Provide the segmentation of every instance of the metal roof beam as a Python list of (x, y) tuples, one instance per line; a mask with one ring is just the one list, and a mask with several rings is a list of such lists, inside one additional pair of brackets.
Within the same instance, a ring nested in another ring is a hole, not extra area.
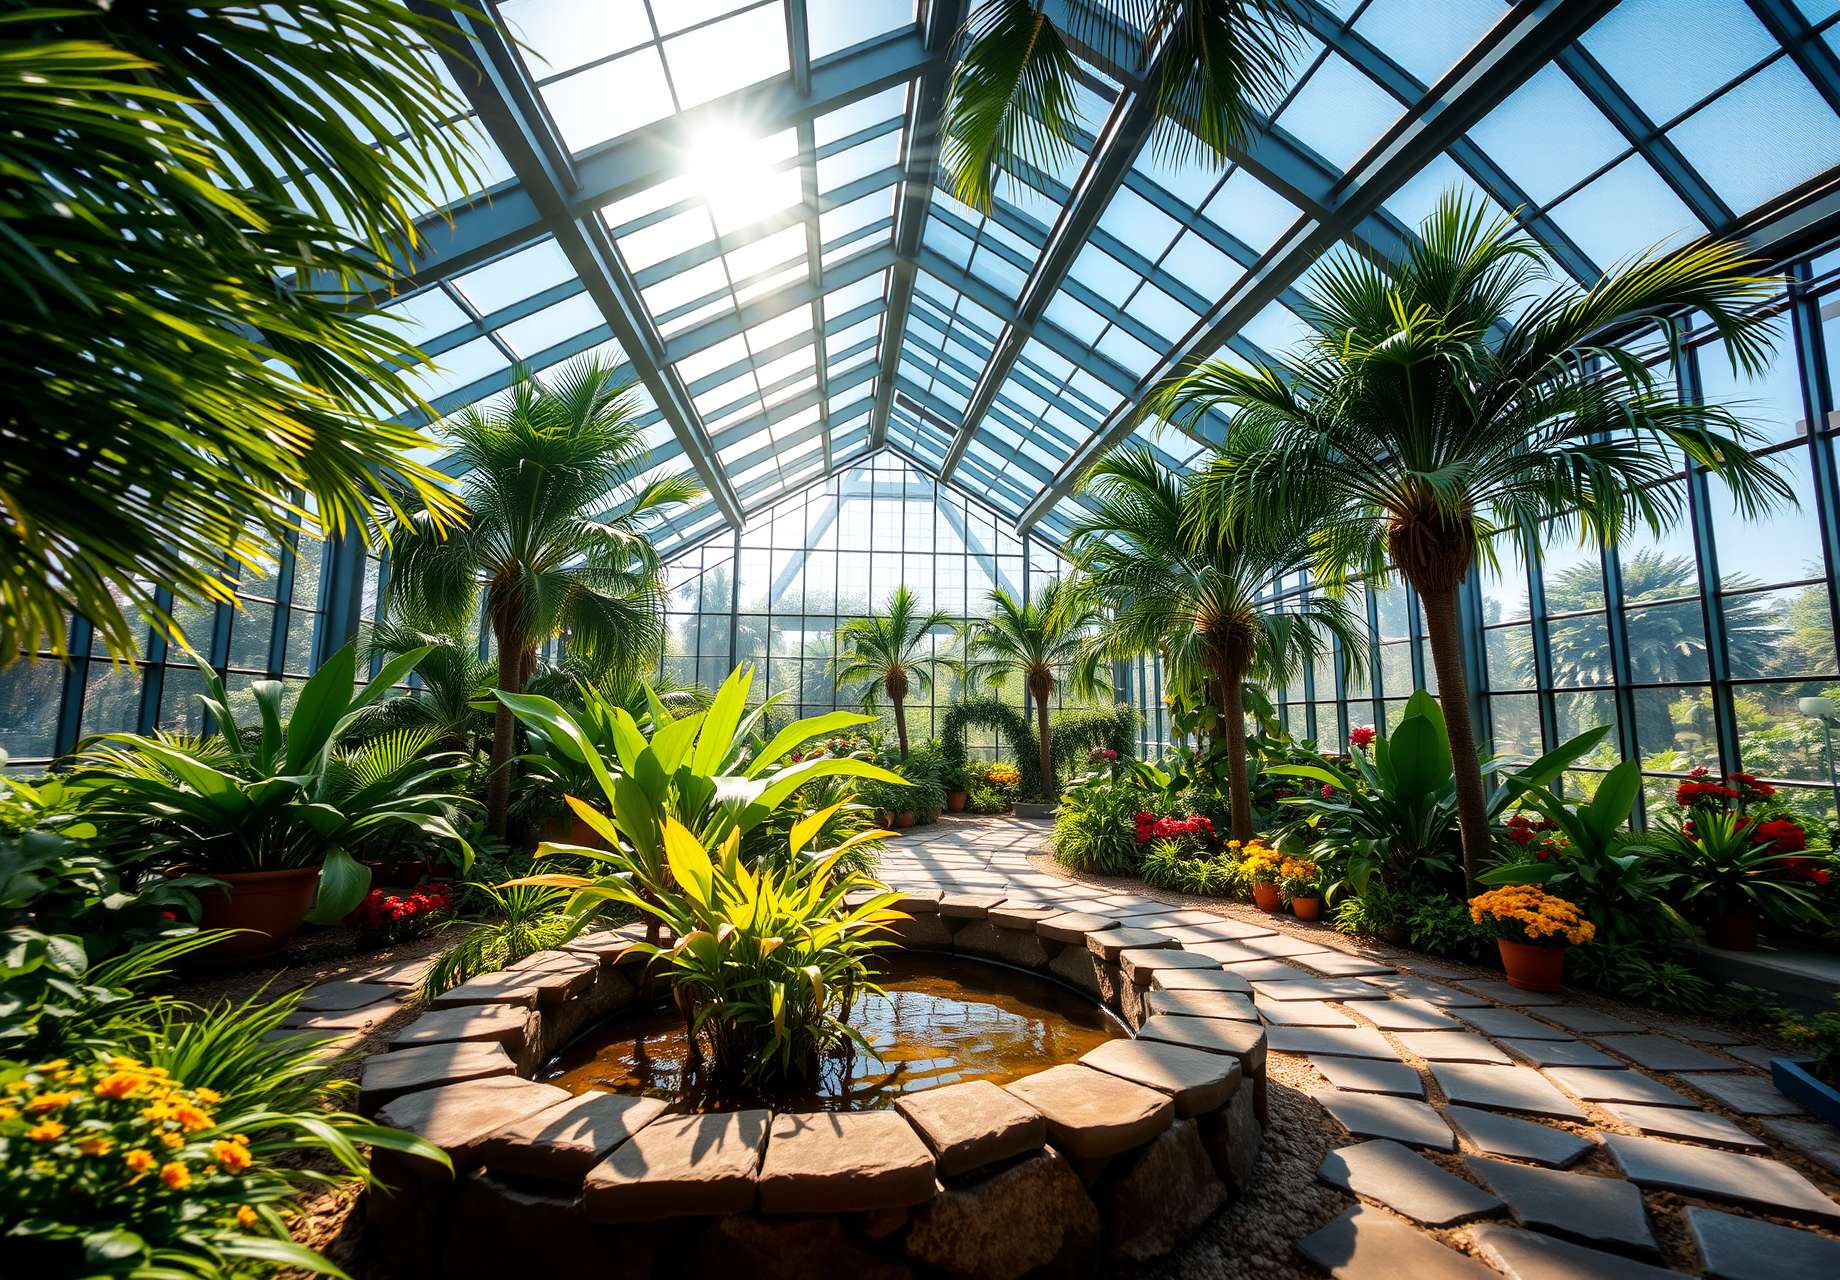
[(951, 71), (948, 56), (963, 20), (964, 0), (932, 0), (927, 9), (923, 34), (924, 48), (937, 58), (924, 69), (913, 89), (904, 142), (903, 163), (907, 174), (898, 194), (894, 233), (895, 262), (888, 289), (888, 317), (884, 324), (876, 405), (871, 424), (871, 447), (878, 447), (885, 440), (894, 372), (898, 366), (913, 289), (915, 257), (919, 249), (939, 158), (941, 126)]
[(1093, 462), (1132, 431), (1148, 393), (1209, 357), (1304, 273), (1324, 251), (1375, 212), (1386, 199), (1613, 7), (1616, 0), (1527, 0), (1508, 12), (1332, 186), (1327, 217), (1306, 213), (1216, 305), (1189, 337), (1164, 356), (1107, 422), (1023, 510), (1018, 527), (1026, 531), (1049, 507), (1070, 493)]
[(1840, 61), (1824, 37), (1816, 33), (1792, 0), (1748, 0), (1750, 8), (1811, 82), (1833, 111), (1840, 114)]

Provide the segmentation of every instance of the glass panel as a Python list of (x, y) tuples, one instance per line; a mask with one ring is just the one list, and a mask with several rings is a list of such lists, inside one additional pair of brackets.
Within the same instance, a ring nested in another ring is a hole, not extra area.
[(1533, 689), (1536, 684), (1531, 625), (1487, 629), (1484, 633), (1487, 665), (1487, 685), (1491, 690)]
[(1553, 694), (1558, 738), (1560, 742), (1565, 742), (1591, 729), (1607, 724), (1613, 726), (1612, 731), (1583, 762), (1606, 769), (1619, 763), (1614, 726), (1617, 722), (1614, 696), (1608, 692), (1578, 692)]
[(1840, 696), (1840, 690), (1830, 686), (1818, 689), (1806, 683), (1742, 685), (1733, 689), (1734, 708), (1738, 724), (1743, 769), (1758, 776), (1829, 783), (1832, 779), (1826, 734), (1822, 722), (1800, 715), (1798, 699), (1808, 696)]
[(1537, 697), (1530, 695), (1507, 695), (1491, 694), (1488, 703), (1494, 735), (1492, 749), (1497, 754), (1520, 760), (1531, 760), (1542, 754), (1543, 750)]
[(1550, 621), (1548, 625), (1554, 688), (1605, 685), (1615, 683), (1614, 670), (1605, 618), (1601, 612)]
[(0, 673), (0, 746), (11, 760), (48, 759), (55, 753), (58, 710), (66, 669), (55, 661), (20, 659)]
[(88, 666), (80, 731), (80, 737), (117, 732), (132, 733), (138, 730), (142, 683), (142, 668), (132, 664), (116, 665), (106, 662), (92, 661)]
[(227, 665), (231, 667), (266, 672), (269, 664), (269, 653), (274, 623), (274, 606), (245, 602), (240, 610), (233, 616)]
[(1663, 683), (1706, 679), (1709, 674), (1702, 606), (1698, 601), (1648, 607), (1630, 607), (1625, 609), (1625, 623), (1629, 645), (1631, 678), (1634, 683)]
[(1719, 765), (1711, 696), (1705, 686), (1692, 686), (1673, 689), (1639, 689), (1633, 691), (1636, 736), (1644, 771), (1683, 772), (1702, 766), (1715, 770)]
[(1731, 677), (1739, 679), (1769, 676), (1834, 675), (1837, 669), (1829, 600), (1825, 583), (1810, 586), (1727, 597), (1722, 600)]

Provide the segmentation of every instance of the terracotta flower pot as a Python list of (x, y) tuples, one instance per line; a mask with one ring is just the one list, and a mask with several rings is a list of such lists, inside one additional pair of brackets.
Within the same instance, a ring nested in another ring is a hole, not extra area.
[(1291, 898), (1291, 907), (1296, 917), (1301, 920), (1312, 921), (1319, 919), (1321, 907), (1321, 900), (1318, 896), (1307, 898)]
[(909, 827), (913, 825), (916, 817), (912, 811), (902, 811), (896, 814), (895, 821), (896, 827), (903, 828)]
[(584, 847), (598, 849), (604, 847), (604, 842), (599, 834), (585, 821), (571, 811), (567, 842)]
[(1722, 949), (1738, 951), (1756, 951), (1762, 913), (1755, 904), (1744, 904), (1731, 908), (1709, 920), (1706, 929), (1706, 938), (1709, 945)]
[(1274, 913), (1281, 912), (1283, 904), (1282, 893), (1277, 884), (1267, 883), (1253, 883), (1252, 888), (1255, 904), (1261, 910)]
[(968, 798), (968, 792), (947, 792), (946, 797), (947, 811), (955, 813), (964, 811)]
[(1562, 946), (1546, 947), (1499, 939), (1498, 946), (1509, 984), (1519, 989), (1548, 993), (1560, 991), (1566, 948)]
[(299, 929), (310, 906), (321, 870), (317, 866), (273, 871), (234, 873), (202, 872), (225, 883), (228, 888), (204, 888), (196, 891), (201, 907), (200, 929), (234, 929), (253, 930), (223, 940), (197, 953), (202, 958), (221, 963), (240, 963), (270, 958), (281, 953)]

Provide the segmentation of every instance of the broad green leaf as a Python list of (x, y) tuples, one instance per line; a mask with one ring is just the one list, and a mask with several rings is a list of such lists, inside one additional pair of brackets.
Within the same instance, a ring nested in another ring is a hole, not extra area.
[[(689, 755), (696, 741), (699, 728), (707, 729), (707, 720), (703, 715), (695, 714), (668, 723), (654, 731), (649, 745), (662, 771), (667, 775), (675, 772)], [(695, 770), (700, 773), (710, 772), (699, 767)]]
[(265, 773), (272, 771), (274, 760), (282, 745), (282, 729), (280, 711), (282, 684), (277, 681), (256, 681), (250, 688), (258, 707), (262, 724), (261, 740), (258, 750), (257, 769)]
[(1633, 806), (1641, 787), (1640, 760), (1629, 760), (1620, 764), (1605, 774), (1590, 804), (1584, 811), (1583, 815), (1600, 847), (1607, 845), (1617, 829), (1630, 819)]
[(1441, 732), (1441, 724), (1423, 716), (1407, 716), (1389, 737), (1389, 760), (1402, 801), (1413, 803), (1429, 796), (1451, 780), (1452, 766), (1450, 752)]
[(692, 768), (699, 774), (707, 776), (717, 773), (732, 744), (735, 733), (745, 711), (747, 698), (753, 677), (753, 666), (748, 664), (736, 668), (724, 682), (702, 719), (702, 729), (692, 761)]
[(613, 722), (611, 736), (624, 773), (633, 773), (639, 756), (647, 749), (647, 742), (636, 721), (624, 708), (616, 707), (613, 711)]
[(285, 758), (282, 773), (300, 775), (325, 751), (335, 728), (350, 708), (356, 671), (355, 643), (348, 643), (332, 655), (302, 687), (288, 726)]
[(565, 800), (574, 815), (586, 824), (612, 848), (617, 848), (619, 844), (617, 827), (608, 817), (576, 797), (564, 796)]
[(406, 651), (381, 665), (379, 672), (351, 701), (350, 710), (359, 710), (388, 695), (400, 684), (421, 660), (433, 651), (434, 646), (425, 646)]
[(654, 730), (672, 722), (675, 718), (669, 710), (658, 697), (650, 682), (641, 682), (646, 696), (648, 707)]
[(1447, 728), (1441, 704), (1436, 696), (1423, 689), (1417, 689), (1407, 700), (1402, 712), (1402, 720), (1420, 716), (1429, 719), (1448, 748)]
[(1515, 863), (1486, 870), (1477, 876), (1478, 883), (1495, 886), (1543, 884), (1564, 869), (1563, 865), (1555, 861), (1551, 863)]
[(1567, 741), (1504, 780), (1515, 786), (1546, 787), (1556, 780), (1577, 760), (1585, 756), (1609, 734), (1613, 726), (1606, 724), (1591, 729)]
[(821, 830), (824, 825), (842, 806), (842, 801), (823, 810), (808, 815), (794, 824), (790, 836), (790, 852), (795, 855), (801, 853), (808, 842)]
[(541, 729), (566, 757), (589, 768), (609, 800), (615, 795), (613, 781), (595, 745), (569, 714), (552, 700), (541, 696), (516, 694), (500, 691), (496, 695), (521, 721)]
[(615, 781), (614, 792), (615, 819), (618, 826), (642, 857), (649, 863), (655, 863), (659, 854), (658, 842), (661, 816), (655, 803), (636, 779), (628, 774)]
[(712, 900), (714, 867), (709, 856), (695, 836), (673, 818), (666, 818), (664, 830), (664, 845), (667, 864), (675, 880), (702, 903), (707, 904)]
[(874, 723), (877, 718), (856, 713), (838, 711), (797, 721), (780, 731), (750, 764), (746, 772), (749, 777), (757, 776), (761, 770), (802, 743), (813, 738), (831, 735), (843, 729), (866, 723)]
[(371, 873), (369, 868), (357, 862), (343, 849), (335, 848), (327, 856), (320, 870), (317, 902), (306, 918), (307, 922), (319, 925), (334, 925), (359, 906), (370, 889)]
[[(898, 775), (871, 763), (850, 758), (840, 759), (826, 757), (796, 765), (774, 776), (749, 807), (750, 811), (758, 808), (770, 813), (795, 791), (815, 778), (829, 776), (856, 776), (901, 786), (913, 785)], [(743, 821), (743, 829), (756, 825), (760, 818), (752, 822)]]
[(1353, 790), (1353, 785), (1350, 779), (1340, 772), (1329, 767), (1310, 765), (1285, 765), (1268, 768), (1264, 772), (1270, 775), (1302, 777), (1332, 785), (1341, 790)]

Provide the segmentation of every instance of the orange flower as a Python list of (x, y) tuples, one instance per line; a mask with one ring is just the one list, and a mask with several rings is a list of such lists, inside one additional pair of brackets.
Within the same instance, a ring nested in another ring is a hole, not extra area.
[(236, 1211), (236, 1218), (239, 1223), (246, 1227), (255, 1225), (257, 1218), (256, 1212), (249, 1205), (241, 1205)]
[(65, 1126), (61, 1123), (54, 1120), (46, 1120), (27, 1130), (25, 1136), (30, 1140), (37, 1142), (53, 1142), (60, 1138), (65, 1132)]
[(160, 1135), (160, 1141), (170, 1149), (175, 1149), (184, 1145), (184, 1138), (182, 1134), (171, 1132)]
[(78, 1150), (83, 1154), (91, 1157), (106, 1155), (113, 1147), (113, 1140), (103, 1137), (91, 1137), (81, 1141), (77, 1144)]
[(223, 1101), (223, 1095), (216, 1091), (207, 1087), (200, 1087), (193, 1091), (195, 1098), (200, 1102), (208, 1104), (215, 1104)]
[(210, 1114), (189, 1103), (181, 1102), (172, 1107), (172, 1115), (188, 1132), (211, 1128), (215, 1122)]
[(226, 1170), (233, 1172), (240, 1172), (250, 1166), (252, 1162), (251, 1154), (246, 1147), (234, 1142), (220, 1140), (213, 1144), (213, 1154)]
[(134, 1173), (143, 1173), (154, 1167), (155, 1159), (151, 1153), (144, 1149), (134, 1149), (123, 1154), (124, 1161)]
[(100, 1097), (118, 1099), (129, 1097), (142, 1087), (142, 1081), (134, 1075), (118, 1071), (102, 1077), (94, 1087), (94, 1093)]
[(78, 1095), (73, 1092), (49, 1092), (27, 1101), (24, 1109), (28, 1113), (34, 1113), (57, 1109), (74, 1100)]
[(176, 1162), (170, 1162), (161, 1167), (160, 1174), (161, 1179), (168, 1188), (176, 1191), (183, 1190), (190, 1186), (192, 1180), (190, 1172), (184, 1164)]

